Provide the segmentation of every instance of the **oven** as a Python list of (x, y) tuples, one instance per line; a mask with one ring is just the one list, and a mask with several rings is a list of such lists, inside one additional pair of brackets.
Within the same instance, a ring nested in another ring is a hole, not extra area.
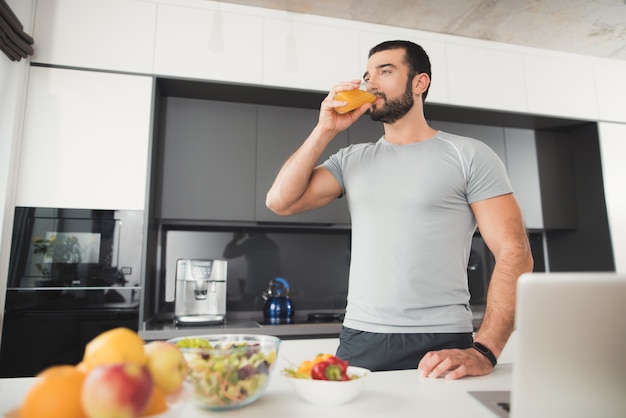
[(139, 323), (139, 304), (141, 293), (141, 263), (143, 247), (143, 211), (129, 211), (18, 207), (15, 212), (0, 353), (0, 377), (32, 376), (48, 366), (56, 364), (76, 364), (81, 360), (86, 343), (101, 332), (121, 325), (137, 331)]

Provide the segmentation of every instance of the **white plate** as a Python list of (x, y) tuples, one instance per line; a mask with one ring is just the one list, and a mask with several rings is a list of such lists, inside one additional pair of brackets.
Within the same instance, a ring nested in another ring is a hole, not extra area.
[(349, 366), (346, 373), (350, 376), (359, 375), (358, 379), (347, 381), (332, 381), (305, 379), (286, 376), (298, 395), (304, 400), (313, 404), (324, 405), (340, 405), (351, 401), (359, 395), (368, 376), (371, 372), (367, 369), (353, 366)]

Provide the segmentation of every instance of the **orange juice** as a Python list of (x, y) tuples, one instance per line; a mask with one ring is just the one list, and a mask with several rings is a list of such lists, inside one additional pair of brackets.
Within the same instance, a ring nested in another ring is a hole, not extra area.
[(378, 97), (366, 91), (358, 89), (353, 90), (341, 91), (335, 94), (334, 100), (343, 101), (347, 102), (348, 104), (344, 106), (336, 107), (334, 110), (339, 113), (343, 114), (358, 108), (366, 103), (370, 103), (374, 102)]

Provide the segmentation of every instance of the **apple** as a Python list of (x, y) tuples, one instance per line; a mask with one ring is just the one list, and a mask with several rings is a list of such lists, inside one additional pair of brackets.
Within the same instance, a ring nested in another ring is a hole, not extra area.
[(95, 368), (88, 373), (83, 384), (81, 395), (82, 406), (89, 418), (133, 418), (139, 416), (149, 401), (153, 386), (153, 380), (147, 366), (136, 363), (127, 362), (103, 365)]
[(166, 394), (172, 394), (180, 390), (186, 378), (188, 369), (186, 361), (182, 352), (175, 344), (165, 341), (153, 341), (146, 344), (144, 348), (147, 358), (147, 364), (156, 385)]

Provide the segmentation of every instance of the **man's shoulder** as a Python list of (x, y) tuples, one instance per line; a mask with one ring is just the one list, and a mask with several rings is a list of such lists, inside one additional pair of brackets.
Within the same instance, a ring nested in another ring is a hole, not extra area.
[(437, 138), (445, 141), (449, 141), (453, 143), (465, 144), (474, 145), (477, 143), (483, 143), (479, 139), (471, 137), (455, 134), (448, 132), (439, 130), (437, 134)]
[(468, 151), (473, 153), (478, 152), (480, 153), (485, 152), (492, 152), (491, 148), (484, 142), (477, 138), (472, 137), (464, 136), (443, 131), (438, 131), (437, 138), (443, 141), (448, 143), (453, 146), (460, 151), (464, 152), (468, 152)]
[(373, 147), (377, 146), (380, 142), (381, 139), (379, 139), (375, 141), (366, 142), (362, 142), (350, 144), (344, 149), (352, 149), (352, 150), (356, 149), (360, 149)]
[(374, 148), (378, 146), (379, 140), (375, 142), (366, 142), (351, 144), (348, 145), (339, 150), (339, 152), (343, 157), (348, 156), (356, 152), (356, 153), (366, 151)]

